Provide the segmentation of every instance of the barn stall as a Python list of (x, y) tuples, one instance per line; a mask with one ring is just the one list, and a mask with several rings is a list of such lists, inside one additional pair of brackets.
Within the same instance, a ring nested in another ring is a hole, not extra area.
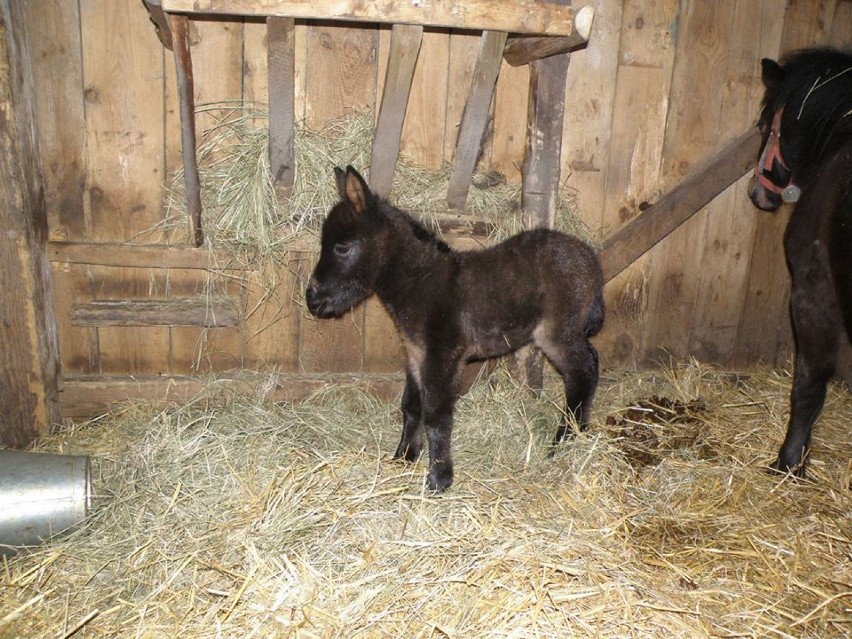
[[(852, 25), (852, 2), (596, 2), (587, 45), (574, 22), (581, 6), (548, 5), (513, 12), (505, 2), (471, 3), (469, 12), (441, 11), (448, 3), (423, 3), (429, 17), (363, 4), (262, 2), (63, 2), (4, 3), (4, 206), (3, 444), (93, 457), (95, 503), (91, 519), (74, 533), (4, 561), (0, 636), (504, 636), (842, 636), (850, 630), (850, 464), (844, 438), (845, 394), (835, 389), (816, 436), (810, 483), (770, 478), (764, 471), (783, 435), (791, 338), (786, 313), (788, 281), (780, 241), (786, 216), (759, 214), (746, 199), (744, 176), (756, 156), (760, 58), (815, 44), (847, 45)], [(389, 461), (399, 423), (402, 353), (389, 318), (373, 300), (339, 321), (313, 321), (304, 310), (301, 292), (317, 251), (317, 226), (333, 195), (331, 166), (349, 162), (368, 167), (371, 181), (461, 247), (480, 247), (524, 225), (552, 225), (577, 232), (599, 246), (607, 278), (608, 323), (596, 343), (605, 370), (591, 427), (550, 461), (545, 454), (560, 402), (554, 380), (527, 361), (470, 373), (479, 380), (460, 403), (457, 422), (458, 486), (441, 499), (422, 493), (423, 468)], [(249, 146), (257, 180), (240, 190), (261, 201), (237, 227), (220, 224), (235, 202), (221, 197), (237, 173), (216, 173)], [(544, 35), (558, 53), (539, 60), (542, 42)], [(531, 395), (518, 378), (545, 388)]]

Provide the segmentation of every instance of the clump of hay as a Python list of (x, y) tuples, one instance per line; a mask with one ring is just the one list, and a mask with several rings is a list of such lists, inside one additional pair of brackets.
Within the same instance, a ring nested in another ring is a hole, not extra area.
[[(292, 194), (284, 201), (278, 203), (269, 168), (267, 114), (261, 105), (217, 103), (200, 107), (199, 111), (214, 117), (214, 124), (207, 128), (197, 149), (205, 232), (209, 245), (232, 250), (240, 259), (250, 264), (288, 248), (306, 234), (316, 234), (324, 217), (338, 199), (331, 168), (353, 164), (368, 180), (371, 147), (375, 132), (373, 117), (367, 114), (356, 114), (332, 121), (317, 132), (299, 124), (295, 133), (295, 182)], [(464, 215), (487, 221), (493, 239), (502, 239), (521, 230), (520, 187), (509, 183), (499, 174), (484, 172), (475, 175)], [(451, 168), (427, 169), (401, 157), (397, 165), (390, 201), (429, 222), (448, 212), (445, 203)], [(166, 219), (161, 228), (177, 243), (186, 240), (185, 186), (182, 169), (176, 172), (167, 187)], [(590, 235), (579, 217), (576, 193), (565, 189), (559, 199), (557, 227), (589, 239)]]
[[(852, 622), (850, 576), (852, 497), (847, 432), (852, 406), (849, 395), (833, 390), (816, 434), (809, 481), (772, 477), (764, 471), (782, 437), (790, 377), (763, 369), (736, 377), (691, 361), (662, 371), (604, 374), (590, 428), (547, 458), (561, 400), (557, 380), (549, 378), (546, 392), (536, 398), (500, 370), (459, 400), (455, 435), (456, 485), (443, 497), (424, 495), (425, 462), (412, 465), (390, 460), (399, 432), (399, 410), (352, 387), (330, 386), (303, 403), (274, 405), (262, 396), (233, 395), (214, 405), (206, 395), (181, 407), (130, 406), (91, 422), (71, 425), (40, 443), (40, 450), (93, 455), (98, 508), (85, 528), (5, 561), (0, 579), (0, 637), (212, 637), (629, 637), (766, 636), (822, 638), (847, 636)], [(677, 419), (645, 418), (637, 411), (649, 397), (686, 407)], [(672, 444), (696, 419), (701, 424), (697, 438)], [(649, 445), (653, 463), (631, 456), (636, 445)], [(635, 431), (653, 430), (656, 437), (636, 440)], [(258, 378), (257, 389), (274, 385)]]

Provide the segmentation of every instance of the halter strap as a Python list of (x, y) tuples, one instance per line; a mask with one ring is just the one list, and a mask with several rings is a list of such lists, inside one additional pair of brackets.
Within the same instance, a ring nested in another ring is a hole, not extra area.
[[(781, 138), (780, 129), (784, 108), (783, 107), (774, 114), (769, 136), (753, 173), (760, 184), (770, 192), (780, 195), (785, 202), (794, 202), (798, 200), (801, 190), (795, 185), (791, 183), (792, 173), (781, 152), (780, 142)], [(781, 185), (774, 183), (769, 176), (776, 161), (791, 175), (785, 184)]]

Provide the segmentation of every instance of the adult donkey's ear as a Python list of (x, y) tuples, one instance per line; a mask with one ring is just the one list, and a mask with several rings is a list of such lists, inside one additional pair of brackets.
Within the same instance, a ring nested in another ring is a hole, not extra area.
[(341, 197), (352, 206), (356, 213), (363, 214), (368, 210), (368, 205), (372, 197), (372, 195), (366, 182), (358, 172), (351, 166), (347, 166), (346, 172), (343, 180), (338, 176), (338, 187)]
[(782, 67), (774, 60), (767, 58), (763, 58), (761, 61), (762, 81), (767, 89), (772, 89), (783, 81), (785, 73)]

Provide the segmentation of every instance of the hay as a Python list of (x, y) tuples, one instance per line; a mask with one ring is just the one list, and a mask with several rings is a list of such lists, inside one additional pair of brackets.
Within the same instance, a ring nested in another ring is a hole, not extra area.
[[(367, 114), (356, 114), (331, 121), (318, 132), (301, 125), (296, 127), (294, 154), (296, 170), (293, 192), (285, 201), (277, 202), (269, 167), (267, 113), (262, 105), (235, 103), (216, 103), (200, 106), (198, 111), (212, 117), (214, 122), (203, 134), (197, 153), (202, 193), (203, 225), (209, 246), (231, 250), (239, 261), (252, 266), (270, 259), (302, 238), (316, 234), (325, 216), (338, 199), (331, 168), (353, 164), (368, 180), (372, 140), (375, 132), (373, 118)], [(438, 216), (448, 213), (445, 202), (451, 167), (431, 169), (418, 166), (404, 156), (398, 162), (390, 197), (392, 202), (429, 222), (435, 222)], [(487, 221), (492, 231), (491, 239), (499, 240), (520, 231), (520, 186), (508, 183), (500, 174), (486, 171), (475, 174), (464, 214)], [(175, 172), (166, 188), (166, 215), (163, 224), (148, 231), (160, 233), (176, 243), (185, 243), (187, 239), (184, 179), (182, 169)], [(591, 241), (591, 235), (578, 214), (578, 200), (575, 192), (563, 188), (558, 201), (556, 227)]]
[[(301, 404), (274, 405), (262, 397), (268, 380), (259, 379), (257, 397), (234, 395), (215, 405), (203, 398), (168, 411), (138, 404), (90, 422), (70, 425), (40, 443), (39, 450), (93, 455), (98, 507), (85, 528), (6, 561), (0, 582), (0, 637), (598, 637), (842, 637), (852, 632), (852, 531), (847, 427), (852, 415), (851, 397), (835, 388), (816, 432), (809, 481), (773, 478), (764, 471), (782, 435), (790, 376), (763, 370), (735, 376), (691, 362), (658, 372), (610, 373), (602, 380), (591, 429), (547, 459), (560, 394), (553, 378), (542, 397), (533, 397), (500, 370), (459, 401), (455, 437), (456, 485), (440, 498), (424, 494), (425, 463), (410, 465), (390, 460), (399, 432), (399, 410), (350, 387), (329, 387)], [(658, 410), (636, 401), (649, 399), (684, 409)], [(657, 416), (646, 420), (636, 410), (643, 407)]]

